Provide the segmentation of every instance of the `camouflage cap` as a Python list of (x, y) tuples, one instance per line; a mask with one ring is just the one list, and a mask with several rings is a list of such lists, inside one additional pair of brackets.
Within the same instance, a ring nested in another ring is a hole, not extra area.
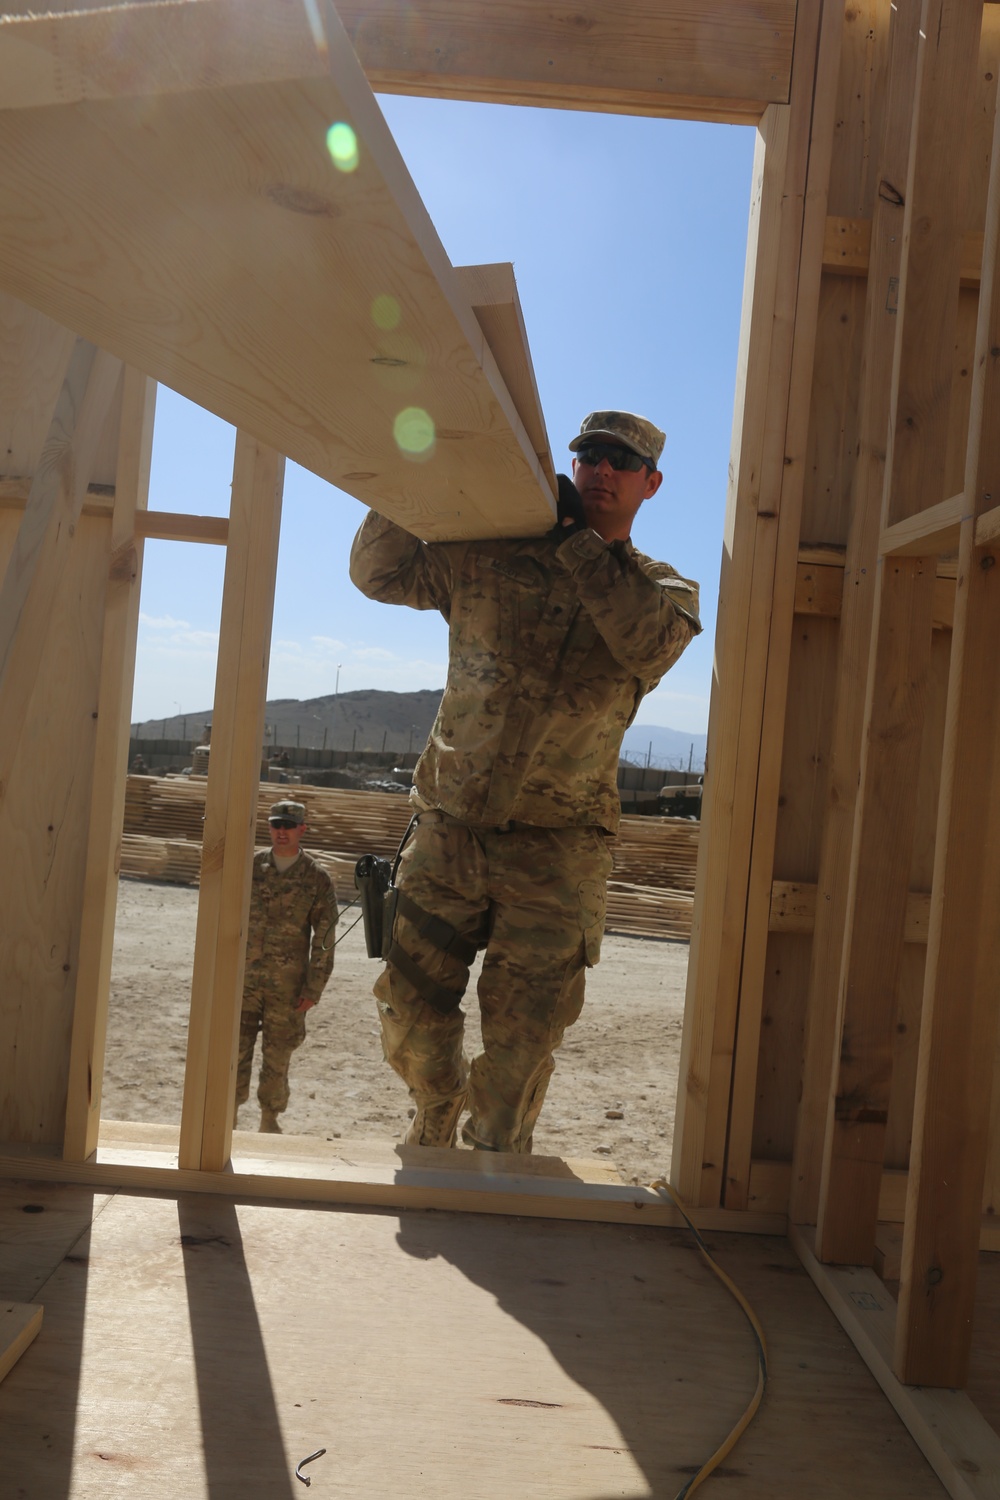
[(282, 800), (272, 805), (269, 814), (269, 822), (277, 820), (291, 820), (297, 825), (303, 825), (306, 820), (306, 809), (303, 803), (290, 800)]
[(657, 465), (665, 443), (665, 434), (648, 419), (625, 411), (604, 410), (592, 412), (584, 418), (579, 435), (568, 444), (571, 453), (590, 442), (604, 440), (618, 443)]

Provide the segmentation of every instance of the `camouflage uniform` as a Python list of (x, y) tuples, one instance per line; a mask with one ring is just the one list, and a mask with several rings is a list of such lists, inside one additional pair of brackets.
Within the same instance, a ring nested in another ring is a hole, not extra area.
[(305, 1038), (306, 1013), (295, 1008), (303, 997), (318, 1001), (334, 967), (333, 941), (338, 914), (331, 876), (304, 851), (284, 873), (278, 870), (270, 850), (257, 853), (254, 858), (236, 1087), (236, 1108), (248, 1099), (256, 1038), (262, 1033), (262, 1057), (257, 1094), (262, 1109), (278, 1114), (286, 1109), (289, 1097), (288, 1074), (291, 1055)]
[[(471, 1112), (462, 1137), (477, 1148), (528, 1152), (557, 1047), (583, 1004), (585, 968), (598, 962), (605, 912), (605, 884), (611, 865), (606, 839), (619, 825), (617, 766), (622, 737), (641, 700), (699, 630), (697, 586), (622, 541), (606, 543), (594, 531), (580, 530), (561, 543), (548, 538), (426, 544), (372, 511), (354, 540), (350, 577), (367, 596), (381, 601), (440, 611), (450, 624), (449, 675), (437, 717), (414, 774), (415, 830), (403, 853), (397, 886), (419, 907), (454, 928), (462, 955), (446, 950), (404, 913), (396, 916), (393, 953), (375, 986), (386, 1058), (407, 1083), (420, 1112), (468, 1096)], [(467, 982), (469, 949), (486, 946), (479, 988), (484, 1050), (467, 1071), (462, 1052), (463, 1014), (456, 1003)], [(423, 1144), (451, 1144), (431, 1134), (412, 1138)], [(421, 988), (416, 968), (434, 983)]]

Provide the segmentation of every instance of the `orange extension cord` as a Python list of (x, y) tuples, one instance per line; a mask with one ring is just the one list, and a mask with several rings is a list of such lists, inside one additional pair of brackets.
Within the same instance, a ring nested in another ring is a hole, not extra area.
[(650, 1184), (652, 1188), (668, 1198), (681, 1214), (694, 1237), (701, 1256), (739, 1305), (748, 1321), (756, 1341), (758, 1361), (758, 1373), (756, 1390), (741, 1418), (723, 1442), (692, 1478), (687, 1481), (676, 1496), (676, 1500), (686, 1500), (731, 1451), (755, 1416), (765, 1392), (768, 1374), (766, 1341), (762, 1328), (752, 1308), (737, 1286), (711, 1256), (700, 1234), (674, 1191), (666, 1180), (661, 1178)]

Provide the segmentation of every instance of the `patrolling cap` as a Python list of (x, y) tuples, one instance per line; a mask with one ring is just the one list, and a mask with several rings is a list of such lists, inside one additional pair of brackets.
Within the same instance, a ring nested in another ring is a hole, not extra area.
[(657, 465), (665, 443), (665, 433), (646, 418), (624, 411), (603, 410), (592, 412), (584, 418), (579, 435), (569, 443), (569, 450), (574, 453), (589, 442), (606, 440), (616, 442)]
[(306, 809), (303, 803), (290, 800), (282, 800), (271, 806), (269, 814), (269, 822), (293, 820), (296, 825), (303, 825), (306, 820)]

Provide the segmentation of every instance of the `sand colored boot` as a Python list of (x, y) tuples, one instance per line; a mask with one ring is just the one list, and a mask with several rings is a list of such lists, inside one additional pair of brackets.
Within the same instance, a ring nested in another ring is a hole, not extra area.
[(282, 1132), (277, 1113), (273, 1110), (261, 1107), (261, 1118), (259, 1128), (259, 1133), (268, 1133), (281, 1134)]
[(404, 1138), (404, 1144), (430, 1147), (449, 1148), (455, 1146), (458, 1121), (466, 1102), (466, 1095), (464, 1090), (457, 1098), (420, 1106)]

